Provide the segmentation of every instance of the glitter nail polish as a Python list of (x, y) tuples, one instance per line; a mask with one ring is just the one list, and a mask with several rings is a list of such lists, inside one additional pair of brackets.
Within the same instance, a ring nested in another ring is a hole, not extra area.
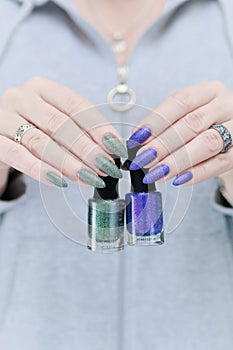
[(189, 181), (193, 178), (193, 174), (191, 172), (187, 171), (188, 172), (185, 172), (181, 174), (175, 178), (172, 184), (175, 186), (178, 186), (183, 184)]
[(127, 148), (129, 149), (134, 148), (138, 146), (148, 139), (151, 135), (151, 129), (148, 127), (144, 126), (136, 131), (136, 132), (132, 134), (127, 143)]
[(132, 162), (130, 166), (130, 170), (137, 170), (148, 164), (154, 160), (157, 156), (157, 152), (156, 150), (152, 148), (149, 148), (147, 149), (135, 157), (135, 158)]
[(103, 139), (103, 143), (108, 150), (109, 150), (117, 156), (125, 158), (127, 158), (127, 150), (124, 144), (115, 136), (111, 134), (105, 134)]
[[(124, 221), (125, 201), (119, 198), (118, 191), (118, 185), (119, 179), (110, 176), (106, 177), (101, 177), (105, 183), (106, 187), (104, 188), (95, 188), (94, 197), (88, 200), (88, 237), (87, 246), (91, 251), (105, 252), (113, 252), (121, 250), (124, 248)], [(120, 167), (120, 159), (116, 159), (115, 162), (118, 167)]]
[(54, 184), (55, 185), (59, 187), (64, 187), (62, 188), (68, 187), (68, 184), (67, 183), (61, 176), (54, 172), (47, 172), (46, 175), (47, 180)]
[(77, 173), (77, 177), (84, 182), (97, 188), (105, 188), (105, 182), (98, 176), (94, 173), (88, 169), (84, 168), (81, 168)]
[(143, 183), (148, 184), (157, 181), (162, 178), (166, 176), (169, 172), (170, 171), (170, 167), (168, 165), (164, 164), (161, 164), (156, 167), (148, 172), (144, 177), (143, 179)]
[(110, 176), (118, 179), (122, 177), (122, 174), (120, 170), (117, 166), (115, 166), (117, 165), (107, 158), (103, 156), (97, 156), (95, 160), (95, 164), (97, 167), (97, 168), (101, 170)]
[[(148, 170), (146, 169), (142, 168), (135, 171), (130, 171), (131, 181), (131, 192), (125, 195), (126, 205), (126, 222), (128, 234), (128, 245), (160, 245), (164, 243), (163, 218), (162, 197), (160, 192), (156, 191), (155, 184), (144, 184), (143, 179)], [(127, 163), (129, 169), (131, 163), (140, 147), (138, 146), (128, 150), (129, 155)]]

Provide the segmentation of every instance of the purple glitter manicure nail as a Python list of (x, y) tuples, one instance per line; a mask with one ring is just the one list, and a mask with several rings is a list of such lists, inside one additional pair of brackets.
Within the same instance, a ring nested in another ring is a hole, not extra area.
[(152, 161), (157, 157), (157, 152), (156, 150), (152, 148), (148, 148), (137, 156), (135, 157), (130, 166), (130, 170), (137, 170), (141, 168), (147, 164), (148, 164)]
[(189, 181), (193, 178), (193, 174), (190, 172), (188, 171), (184, 173), (175, 178), (172, 184), (175, 186), (178, 186), (183, 184)]
[(143, 127), (138, 130), (133, 134), (131, 136), (128, 141), (127, 146), (130, 149), (138, 146), (148, 139), (151, 135), (151, 130), (150, 128), (145, 126), (146, 127)]
[(149, 184), (154, 182), (160, 179), (168, 174), (170, 170), (169, 166), (165, 164), (162, 164), (156, 167), (145, 175), (143, 179), (143, 183), (145, 184)]

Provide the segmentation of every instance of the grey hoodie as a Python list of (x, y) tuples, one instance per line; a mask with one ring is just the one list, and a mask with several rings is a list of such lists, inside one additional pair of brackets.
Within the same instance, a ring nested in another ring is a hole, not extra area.
[[(216, 178), (194, 186), (187, 212), (182, 201), (190, 194), (183, 188), (179, 198), (173, 187), (167, 186), (165, 196), (165, 209), (166, 229), (170, 227), (172, 232), (166, 235), (166, 244), (160, 247), (127, 247), (120, 253), (104, 255), (91, 253), (85, 248), (86, 218), (86, 199), (92, 196), (92, 189), (78, 189), (71, 181), (65, 195), (76, 221), (68, 220), (60, 201), (62, 190), (49, 191), (27, 176), (22, 177), (26, 187), (25, 193), (20, 177), (14, 180), (18, 189), (22, 188), (23, 194), (16, 199), (0, 201), (0, 350), (63, 350), (67, 349), (104, 350), (178, 349), (193, 350), (231, 350), (233, 346), (232, 326), (233, 322), (233, 274), (232, 227), (233, 209), (224, 207), (219, 200), (213, 201), (217, 185)], [(233, 90), (233, 2), (208, 0), (196, 1), (170, 0), (162, 18), (151, 26), (135, 48), (129, 63), (129, 83), (137, 92), (138, 106), (131, 112), (122, 116), (102, 108), (109, 120), (115, 123), (124, 138), (128, 137), (132, 128), (150, 108), (154, 108), (163, 99), (177, 89), (202, 81), (218, 79)], [(105, 103), (107, 93), (116, 83), (116, 62), (110, 49), (98, 32), (77, 15), (71, 5), (64, 1), (22, 1), (0, 0), (0, 95), (7, 89), (21, 83), (35, 75), (44, 76), (68, 86), (97, 104)], [(122, 197), (129, 189), (126, 173), (121, 187)], [(65, 232), (72, 240), (68, 239), (58, 231), (65, 222)], [(178, 197), (179, 202), (171, 225), (171, 215)]]

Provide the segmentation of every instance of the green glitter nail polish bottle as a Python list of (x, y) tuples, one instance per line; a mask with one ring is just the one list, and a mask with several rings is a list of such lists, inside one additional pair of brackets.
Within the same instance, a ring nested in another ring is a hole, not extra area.
[[(91, 251), (106, 252), (113, 252), (121, 250), (124, 248), (124, 219), (125, 201), (119, 198), (118, 191), (118, 185), (119, 179), (109, 177), (101, 177), (107, 186), (103, 189), (99, 188), (95, 188), (94, 195), (88, 202), (88, 239), (87, 246)], [(116, 164), (120, 169), (120, 160), (119, 158), (114, 160)]]

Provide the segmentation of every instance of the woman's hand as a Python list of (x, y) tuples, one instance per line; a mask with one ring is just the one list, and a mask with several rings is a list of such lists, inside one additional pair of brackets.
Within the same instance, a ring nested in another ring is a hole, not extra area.
[(212, 177), (221, 175), (232, 170), (233, 174), (233, 146), (225, 153), (220, 153), (224, 145), (223, 140), (219, 132), (210, 127), (214, 124), (223, 124), (230, 132), (233, 136), (233, 92), (227, 88), (219, 81), (206, 82), (191, 86), (174, 93), (158, 106), (151, 114), (144, 118), (131, 137), (129, 143), (129, 148), (139, 143), (143, 145), (131, 165), (132, 170), (142, 167), (149, 167), (150, 170), (143, 180), (146, 183), (154, 182), (162, 178), (167, 180), (175, 176), (174, 185), (198, 183)]
[[(97, 187), (105, 187), (104, 181), (95, 174), (104, 176), (109, 175), (117, 178), (121, 177), (121, 173), (113, 161), (110, 154), (115, 154), (123, 157), (127, 156), (126, 151), (115, 128), (109, 124), (101, 114), (85, 99), (77, 93), (55, 82), (42, 78), (36, 77), (20, 86), (9, 90), (2, 97), (0, 103), (0, 165), (2, 174), (6, 174), (9, 168), (12, 167), (24, 173), (41, 182), (66, 187), (66, 183), (62, 176), (63, 175), (74, 181), (80, 180)], [(35, 126), (24, 133), (20, 144), (13, 139), (19, 126), (29, 123)], [(83, 110), (87, 110), (79, 115), (77, 113)], [(3, 186), (0, 185), (1, 192)]]

